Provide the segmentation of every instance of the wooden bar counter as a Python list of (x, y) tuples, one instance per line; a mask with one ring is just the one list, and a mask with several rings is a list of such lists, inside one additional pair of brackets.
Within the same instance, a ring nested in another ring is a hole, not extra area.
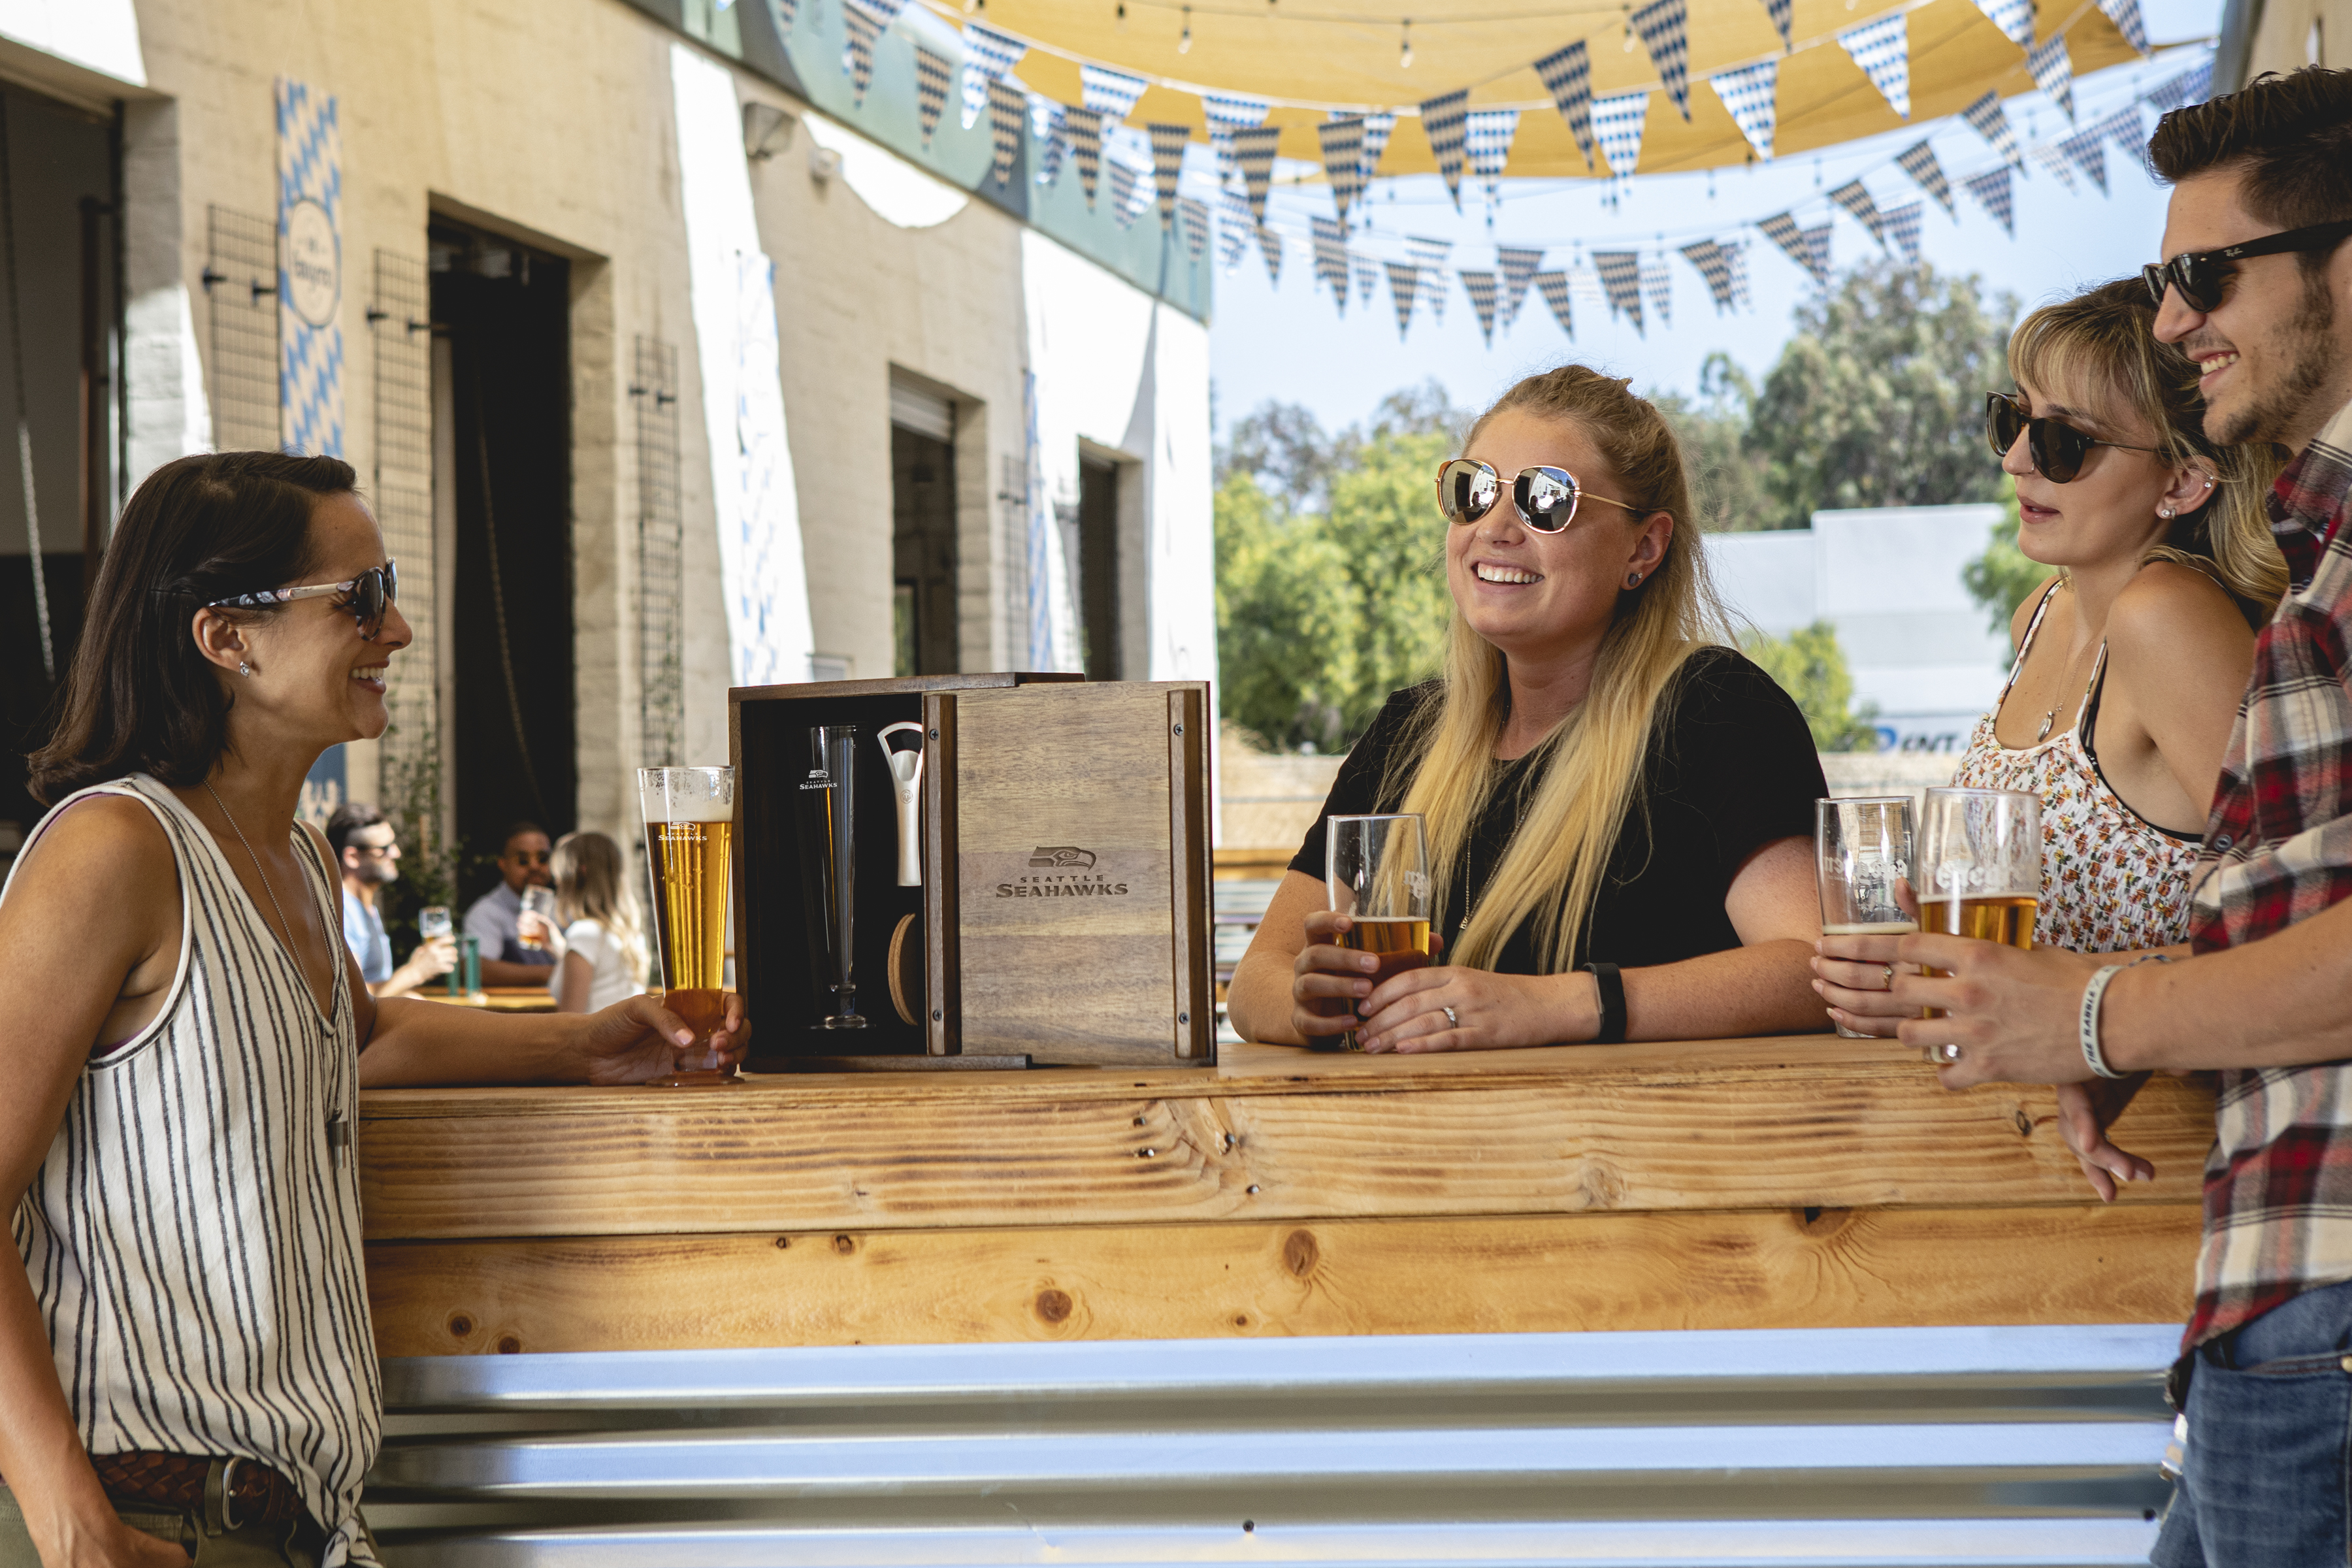
[(362, 1095), (359, 1144), (375, 1330), (383, 1355), (1405, 1332), (2173, 1322), (2188, 1312), (2212, 1105), (2194, 1084), (2155, 1079), (2114, 1133), (2159, 1171), (2110, 1206), (2092, 1196), (2056, 1128), (2052, 1090), (1999, 1085), (1952, 1094), (1904, 1047), (1823, 1036), (1397, 1058), (1226, 1047), (1217, 1068), (760, 1077), (729, 1089), (400, 1089)]

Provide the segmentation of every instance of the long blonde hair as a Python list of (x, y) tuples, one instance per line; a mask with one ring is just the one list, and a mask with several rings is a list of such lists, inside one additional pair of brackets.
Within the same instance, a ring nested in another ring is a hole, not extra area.
[[(1581, 510), (1573, 526), (1623, 529), (1629, 539), (1649, 515), (1665, 510), (1675, 523), (1664, 560), (1636, 588), (1621, 592), (1584, 700), (1539, 743), (1515, 831), (1447, 962), (1491, 968), (1512, 933), (1532, 916), (1538, 955), (1549, 973), (1571, 966), (1637, 788), (1652, 734), (1667, 717), (1674, 680), (1685, 660), (1702, 647), (1729, 642), (1727, 620), (1709, 580), (1692, 508), (1688, 473), (1675, 435), (1654, 406), (1630, 393), (1628, 383), (1575, 364), (1518, 382), (1473, 426), (1465, 449), (1493, 416), (1509, 409), (1576, 425), (1613, 468), (1632, 513), (1608, 506)], [(1414, 712), (1393, 755), (1382, 794), (1426, 818), (1437, 921), (1475, 825), (1488, 805), (1494, 780), (1494, 752), (1509, 712), (1506, 656), (1470, 628), (1457, 604), (1451, 615), (1442, 684)]]
[(2272, 445), (2215, 446), (2203, 434), (2204, 409), (2196, 365), (2179, 348), (2154, 337), (2156, 310), (2140, 279), (2115, 280), (2032, 312), (2009, 339), (2008, 362), (2013, 379), (2050, 394), (2069, 382), (2088, 391), (2105, 386), (2156, 433), (2158, 459), (2170, 467), (2197, 463), (2213, 474), (2216, 493), (2206, 505), (2175, 518), (2168, 537), (2145, 552), (2142, 563), (2165, 559), (2208, 572), (2238, 601), (2242, 611), (2256, 626), (2268, 618), (2288, 586), (2288, 570), (2269, 527), (2264, 499), (2286, 456)]
[(555, 883), (557, 920), (565, 926), (583, 918), (600, 923), (619, 946), (634, 984), (644, 985), (648, 966), (641, 910), (618, 843), (598, 831), (569, 833), (556, 842), (550, 857), (550, 872)]

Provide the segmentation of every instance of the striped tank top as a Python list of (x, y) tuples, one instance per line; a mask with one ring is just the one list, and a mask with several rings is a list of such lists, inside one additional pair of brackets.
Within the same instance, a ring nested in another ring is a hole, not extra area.
[[(70, 795), (43, 820), (91, 794), (134, 797), (153, 814), (174, 849), (183, 931), (175, 975), (157, 1019), (84, 1068), (46, 1160), (13, 1217), (12, 1231), (49, 1333), (59, 1378), (89, 1452), (158, 1451), (250, 1458), (287, 1475), (329, 1537), (320, 1566), (378, 1562), (358, 1514), (359, 1491), (382, 1435), (381, 1391), (362, 1263), (360, 1198), (350, 1136), (356, 1123), (357, 1050), (347, 965), (338, 964), (331, 1017), (322, 1017), (301, 972), (238, 882), (207, 829), (159, 782), (143, 773)], [(330, 870), (307, 832), (293, 829), (326, 931), (340, 930)]]

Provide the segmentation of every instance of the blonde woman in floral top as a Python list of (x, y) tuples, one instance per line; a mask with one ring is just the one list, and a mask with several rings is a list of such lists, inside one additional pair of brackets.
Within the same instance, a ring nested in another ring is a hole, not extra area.
[[(2205, 439), (2196, 367), (2179, 349), (2153, 338), (2154, 309), (2139, 279), (2106, 284), (2030, 315), (2011, 337), (2008, 357), (2018, 391), (1987, 395), (1987, 437), (2016, 487), (2021, 551), (2058, 571), (2017, 609), (2011, 629), (2018, 658), (1995, 709), (1979, 721), (1954, 778), (1958, 785), (2032, 791), (2042, 798), (2045, 863), (2034, 943), (2093, 953), (2162, 947), (2183, 941), (2197, 855), (2232, 721), (2252, 665), (2254, 633), (2285, 589), (2285, 572), (2261, 504), (2281, 457), (2270, 447), (2217, 447)], [(1833, 938), (1820, 943), (1815, 987), (1846, 1027), (1891, 1036), (1904, 1016), (1890, 995), (1895, 938)]]

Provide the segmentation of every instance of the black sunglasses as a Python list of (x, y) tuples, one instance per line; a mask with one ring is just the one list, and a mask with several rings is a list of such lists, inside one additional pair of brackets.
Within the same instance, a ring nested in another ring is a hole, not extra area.
[(254, 607), (335, 594), (349, 594), (351, 597), (338, 607), (354, 614), (362, 640), (373, 641), (380, 635), (386, 608), (397, 600), (396, 563), (388, 560), (383, 566), (369, 569), (353, 579), (337, 583), (262, 590), (208, 602), (205, 607)]
[[(1569, 470), (1540, 465), (1522, 470), (1512, 481), (1509, 489), (1521, 521), (1536, 532), (1555, 533), (1564, 531), (1574, 519), (1580, 499), (1588, 497), (1639, 515), (1644, 509), (1581, 489), (1580, 482)], [(1468, 524), (1477, 522), (1498, 503), (1504, 489), (1499, 472), (1482, 460), (1454, 459), (1442, 465), (1437, 482), (1441, 510), (1452, 524)]]
[(2032, 418), (2011, 395), (1996, 392), (1987, 394), (1985, 434), (1995, 455), (2003, 458), (2014, 447), (2021, 433), (2027, 437), (2029, 452), (2034, 469), (2052, 483), (2063, 484), (2077, 479), (2092, 447), (2105, 447), (2153, 453), (2159, 448), (2132, 446), (2096, 439), (2053, 417)]
[(2141, 272), (2154, 301), (2160, 310), (2168, 287), (2177, 287), (2189, 307), (2201, 312), (2216, 310), (2221, 302), (2221, 289), (2240, 260), (2284, 252), (2305, 252), (2329, 248), (2352, 233), (2352, 218), (2284, 232), (2208, 252), (2180, 254), (2164, 262), (2145, 265)]

